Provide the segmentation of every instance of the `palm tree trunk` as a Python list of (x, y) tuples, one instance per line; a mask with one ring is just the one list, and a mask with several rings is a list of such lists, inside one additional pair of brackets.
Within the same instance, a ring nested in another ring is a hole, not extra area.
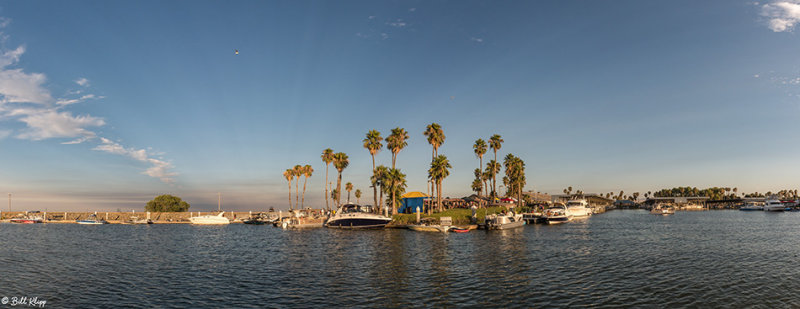
[(397, 153), (393, 152), (392, 153), (392, 169), (395, 169), (396, 157)]
[(396, 191), (393, 187), (392, 192), (392, 213), (395, 214), (397, 213), (397, 208), (395, 202), (396, 204), (396, 196), (395, 191)]
[[(494, 197), (497, 195), (496, 188), (496, 176), (497, 172), (495, 170), (493, 165), (492, 170), (492, 197)], [(494, 150), (494, 161), (497, 162), (496, 150)]]
[(294, 210), (293, 209), (291, 198), (291, 182), (290, 180), (288, 184), (289, 192), (290, 209), (290, 210)]
[(340, 204), (341, 187), (342, 175), (341, 170), (338, 174), (337, 186), (336, 191), (336, 203), (337, 209)]
[(299, 203), (299, 176), (295, 182), (296, 184), (296, 198), (295, 205), (298, 205)]
[(304, 188), (301, 201), (301, 208), (305, 207), (304, 206), (304, 195), (305, 195), (307, 179), (309, 177), (304, 177)]
[(350, 201), (350, 191), (348, 191), (348, 195), (347, 200), (349, 204)]
[(378, 204), (377, 209), (378, 207), (377, 212), (380, 213), (383, 208), (383, 191), (381, 186), (379, 201), (380, 204)]
[(326, 169), (325, 188), (325, 195), (326, 207), (329, 212), (330, 210), (329, 202), (328, 177), (328, 170), (329, 164), (326, 164)]
[[(374, 203), (376, 206), (377, 208), (378, 202), (378, 197), (377, 186), (375, 182), (373, 182), (373, 191)], [(372, 158), (373, 172), (373, 176), (375, 176), (376, 171), (374, 155), (373, 153)]]
[(443, 207), (442, 203), (441, 186), (441, 180), (438, 180), (437, 183), (437, 192), (439, 193), (437, 196), (439, 211), (440, 212), (442, 212), (444, 208)]

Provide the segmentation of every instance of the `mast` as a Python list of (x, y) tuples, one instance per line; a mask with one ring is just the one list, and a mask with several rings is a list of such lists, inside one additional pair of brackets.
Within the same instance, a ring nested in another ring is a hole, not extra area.
[(218, 212), (222, 211), (221, 210), (221, 193), (218, 193)]

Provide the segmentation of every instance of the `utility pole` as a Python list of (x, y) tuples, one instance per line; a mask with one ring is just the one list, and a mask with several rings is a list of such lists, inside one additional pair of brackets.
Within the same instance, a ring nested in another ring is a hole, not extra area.
[(11, 212), (11, 195), (13, 194), (9, 193), (8, 194), (8, 204), (9, 212)]

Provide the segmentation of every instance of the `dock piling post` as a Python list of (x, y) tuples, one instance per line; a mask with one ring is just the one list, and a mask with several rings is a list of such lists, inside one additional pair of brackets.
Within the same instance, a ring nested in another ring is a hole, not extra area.
[(417, 206), (416, 211), (416, 223), (419, 223), (420, 221), (420, 208), (421, 207)]

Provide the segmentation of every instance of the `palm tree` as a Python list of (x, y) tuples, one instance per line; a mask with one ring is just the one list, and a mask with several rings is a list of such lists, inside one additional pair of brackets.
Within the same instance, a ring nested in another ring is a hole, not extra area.
[(302, 170), (304, 168), (300, 165), (295, 165), (293, 168), (293, 174), (296, 178), (295, 184), (296, 184), (296, 196), (295, 206), (300, 204), (299, 203), (299, 180), (302, 175)]
[(386, 138), (387, 147), (392, 153), (392, 167), (393, 169), (397, 166), (395, 164), (397, 155), (408, 143), (409, 136), (406, 130), (400, 127), (391, 130), (392, 133)]
[[(497, 151), (501, 148), (504, 141), (500, 135), (496, 134), (495, 134), (490, 137), (489, 142), (489, 146), (493, 149), (494, 153), (494, 161), (497, 161)], [(492, 196), (495, 197), (496, 195), (496, 174), (499, 173), (499, 169), (493, 173), (492, 182)]]
[(334, 153), (332, 149), (328, 148), (323, 151), (321, 158), (322, 160), (326, 165), (325, 191), (324, 198), (325, 196), (326, 206), (327, 210), (330, 211), (329, 201), (329, 197), (328, 190), (329, 192), (328, 174), (328, 168), (330, 164), (333, 160), (333, 155)]
[(313, 175), (314, 170), (311, 165), (306, 165), (302, 168), (302, 172), (304, 177), (304, 188), (302, 197), (301, 202), (301, 210), (304, 206), (304, 195), (305, 195), (307, 179)]
[[(380, 135), (380, 133), (376, 130), (370, 130), (366, 135), (366, 137), (363, 141), (363, 147), (367, 149), (372, 156), (373, 176), (375, 172), (375, 155), (380, 151), (383, 146), (380, 142), (384, 139)], [(377, 188), (373, 182), (374, 201), (376, 206), (378, 204), (378, 197)]]
[(443, 179), (449, 176), (449, 169), (452, 168), (446, 156), (440, 155), (435, 157), (433, 161), (429, 170), (429, 178), (435, 182), (437, 189), (438, 194), (437, 197), (437, 203), (439, 211), (443, 210), (441, 199), (442, 199), (441, 188)]
[(480, 198), (481, 193), (483, 190), (483, 185), (480, 179), (476, 178), (473, 182), (471, 186), (473, 192), (476, 192)]
[(337, 185), (335, 199), (337, 203), (337, 206), (340, 205), (340, 197), (341, 189), (342, 173), (345, 168), (349, 165), (349, 158), (344, 152), (340, 152), (333, 155), (333, 166), (337, 169), (338, 173)]
[(286, 169), (283, 173), (283, 175), (288, 182), (289, 189), (289, 193), (290, 209), (291, 211), (293, 208), (291, 198), (291, 184), (294, 177), (293, 170), (294, 169)]
[[(487, 164), (486, 167), (486, 171), (489, 175), (488, 179), (492, 185), (493, 186), (493, 182), (496, 174), (500, 171), (501, 167), (500, 163), (494, 160), (490, 160)], [(489, 196), (493, 198), (497, 196), (496, 191), (495, 192), (493, 188), (492, 190), (489, 194)]]
[(488, 196), (489, 196), (489, 185), (488, 185), (491, 178), (491, 173), (489, 169), (488, 162), (487, 165), (487, 169), (482, 173), (481, 177), (482, 183), (483, 181), (483, 186), (485, 190), (485, 195)]
[(390, 169), (383, 165), (377, 166), (373, 175), (370, 180), (373, 184), (374, 189), (375, 189), (379, 192), (379, 196), (378, 201), (381, 203), (375, 205), (375, 210), (380, 212), (383, 201), (383, 196), (386, 176)]
[(350, 193), (353, 189), (353, 184), (351, 182), (347, 182), (345, 186), (345, 189), (348, 193), (347, 201), (349, 204), (350, 200)]
[(479, 158), (479, 169), (483, 166), (482, 162), (482, 158), (487, 151), (488, 150), (486, 142), (482, 139), (478, 138), (480, 139), (476, 140), (474, 145), (473, 146), (474, 152)]
[(357, 203), (360, 204), (360, 198), (362, 195), (362, 193), (360, 189), (356, 189), (354, 194), (357, 199)]
[[(445, 137), (442, 127), (436, 123), (432, 123), (426, 127), (426, 131), (423, 132), (424, 136), (426, 136), (429, 143), (432, 147), (432, 162), (438, 154), (438, 148), (444, 143)], [(435, 190), (433, 182), (430, 182), (431, 186), (431, 192), (435, 197)]]
[(402, 173), (399, 169), (392, 168), (388, 170), (384, 177), (383, 184), (384, 188), (388, 189), (390, 191), (386, 195), (391, 194), (391, 205), (393, 213), (397, 213), (397, 206), (396, 204), (398, 195), (402, 195), (405, 191), (406, 186), (406, 175)]

